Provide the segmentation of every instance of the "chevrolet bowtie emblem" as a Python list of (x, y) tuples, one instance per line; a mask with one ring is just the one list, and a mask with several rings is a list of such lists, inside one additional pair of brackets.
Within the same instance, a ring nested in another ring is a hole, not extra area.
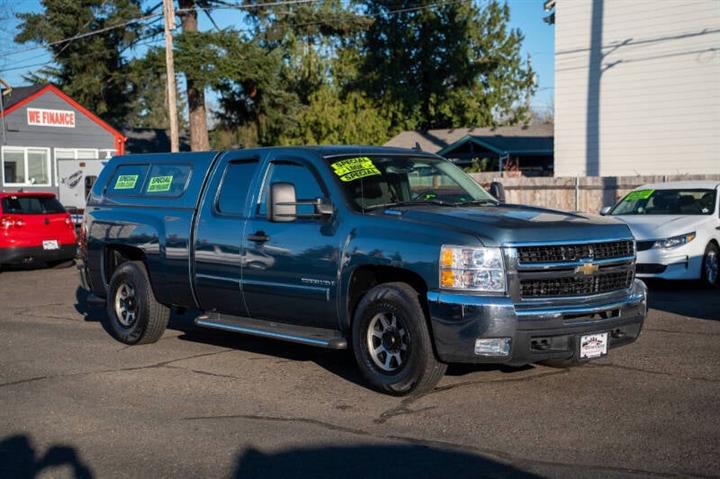
[(592, 263), (586, 263), (574, 269), (576, 273), (581, 274), (588, 276), (593, 274), (599, 270), (599, 265)]

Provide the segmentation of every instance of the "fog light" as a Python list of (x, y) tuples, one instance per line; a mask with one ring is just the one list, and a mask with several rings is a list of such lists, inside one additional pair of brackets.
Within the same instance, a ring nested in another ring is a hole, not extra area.
[(510, 348), (511, 338), (483, 338), (481, 339), (476, 339), (474, 351), (476, 355), (483, 356), (508, 356), (510, 352)]

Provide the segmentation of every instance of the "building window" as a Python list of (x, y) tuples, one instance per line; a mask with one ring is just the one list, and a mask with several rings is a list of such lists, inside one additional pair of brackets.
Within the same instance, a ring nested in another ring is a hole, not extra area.
[(50, 186), (50, 158), (49, 149), (42, 148), (2, 147), (2, 164), (3, 184), (6, 186)]

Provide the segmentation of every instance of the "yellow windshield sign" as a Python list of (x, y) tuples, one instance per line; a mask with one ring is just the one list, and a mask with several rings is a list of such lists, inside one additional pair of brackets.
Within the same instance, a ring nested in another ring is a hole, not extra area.
[(370, 158), (366, 157), (359, 157), (343, 160), (342, 160), (332, 164), (333, 172), (344, 182), (348, 182), (362, 178), (381, 174)]
[(173, 176), (158, 176), (154, 177), (151, 177), (148, 185), (147, 192), (166, 192), (170, 191), (173, 179)]
[(136, 185), (139, 175), (120, 175), (117, 179), (114, 188), (115, 190), (119, 190), (134, 189)]

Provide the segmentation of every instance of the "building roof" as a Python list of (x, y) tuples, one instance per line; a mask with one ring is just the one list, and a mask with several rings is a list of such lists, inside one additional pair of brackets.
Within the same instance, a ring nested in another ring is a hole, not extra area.
[[(402, 132), (388, 141), (385, 146), (412, 148), (417, 144), (425, 151), (437, 153), (467, 137), (483, 138), (488, 142), (491, 138), (493, 146), (498, 144), (498, 148), (506, 152), (508, 148), (499, 148), (508, 145), (504, 140), (511, 138), (524, 138), (533, 143), (532, 138), (546, 137), (545, 143), (529, 145), (534, 147), (526, 149), (533, 149), (547, 146), (547, 138), (551, 141), (554, 134), (553, 126), (548, 124), (538, 124), (526, 126), (509, 126), (489, 128), (462, 128), (419, 131), (408, 131)], [(516, 140), (511, 140), (517, 145)], [(552, 143), (549, 148), (552, 150)]]
[[(156, 153), (163, 152), (169, 152), (171, 148), (170, 136), (168, 131), (164, 129), (144, 128), (126, 128), (121, 131), (126, 138), (125, 148), (126, 154)], [(180, 137), (180, 151), (190, 151), (189, 139), (186, 133), (181, 132)]]
[(20, 87), (16, 87), (12, 89), (9, 93), (2, 96), (3, 104), (3, 110), (7, 109), (38, 92), (43, 89), (47, 85), (39, 84), (41, 85), (36, 85)]

